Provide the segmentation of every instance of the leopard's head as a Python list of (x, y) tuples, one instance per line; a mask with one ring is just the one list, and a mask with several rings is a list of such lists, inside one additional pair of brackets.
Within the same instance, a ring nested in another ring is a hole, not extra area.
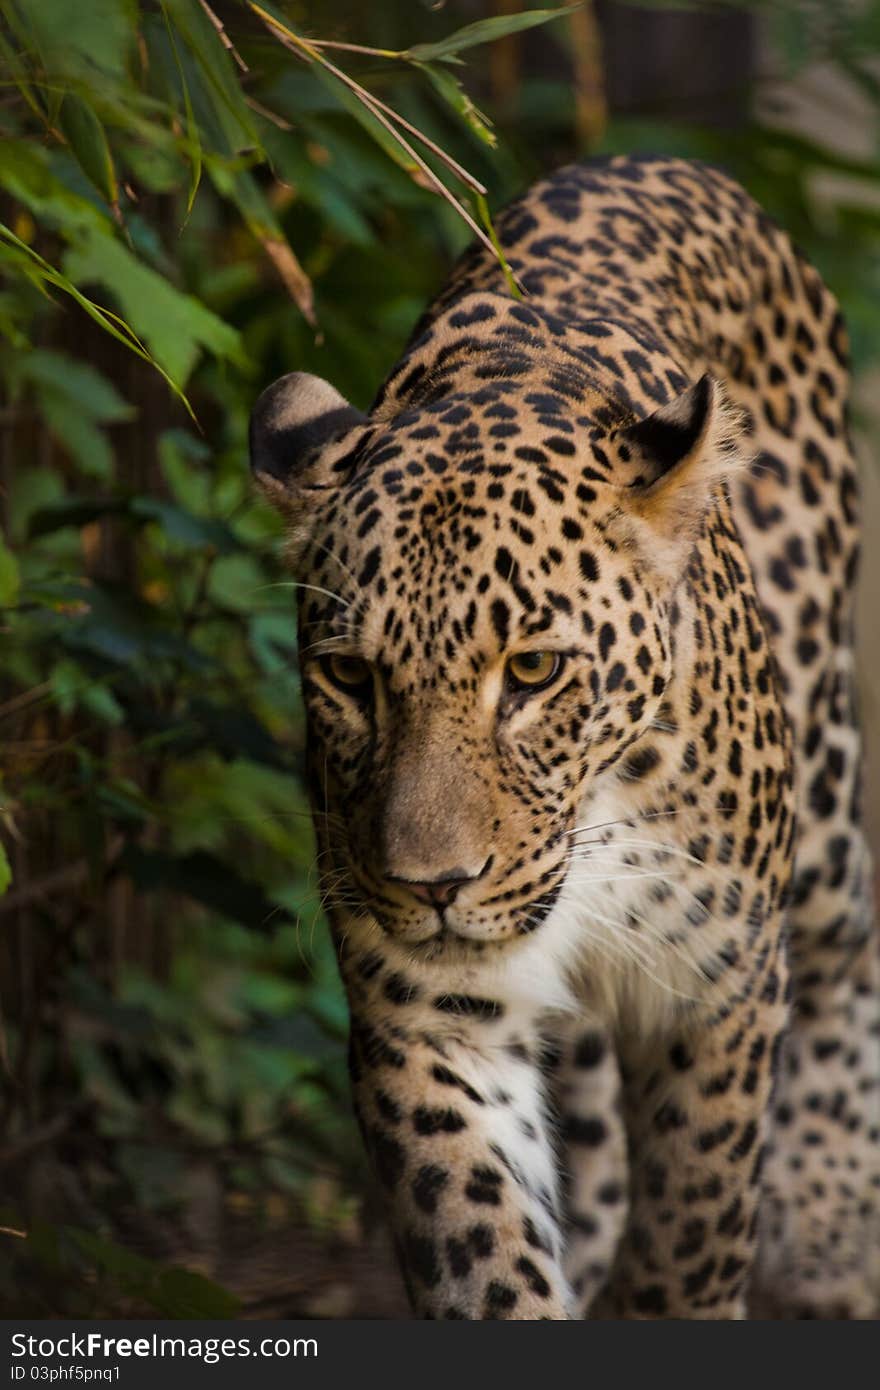
[(707, 375), (642, 420), (607, 404), (587, 422), (583, 411), (502, 380), (385, 419), (360, 415), (324, 381), (296, 372), (270, 387), (255, 407), (251, 460), (261, 486), (289, 518), (289, 561), (299, 587), (299, 646), (308, 729), (309, 760), (324, 891), (330, 912), (378, 923), (390, 936), (435, 956), (462, 943), (511, 943), (541, 927), (566, 876), (579, 809), (595, 788), (625, 775), (663, 701), (673, 670), (674, 597), (717, 483), (738, 459), (738, 435), (716, 383)]

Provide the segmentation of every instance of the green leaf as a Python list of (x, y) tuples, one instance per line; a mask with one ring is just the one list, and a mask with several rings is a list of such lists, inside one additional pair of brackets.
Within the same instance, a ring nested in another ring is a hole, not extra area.
[(12, 871), (5, 848), (1, 840), (0, 843), (0, 896), (6, 892), (12, 881)]
[(12, 45), (8, 43), (4, 36), (0, 33), (0, 56), (15, 85), (32, 112), (41, 124), (45, 121), (45, 114), (35, 93), (31, 88), (27, 71)]
[(491, 217), (485, 195), (476, 195), (475, 200), (478, 212), (497, 256), (511, 295), (517, 299), (523, 299), (523, 291), (516, 279), (503, 250)]
[(88, 679), (78, 664), (70, 660), (65, 659), (55, 664), (50, 677), (50, 687), (52, 696), (64, 716), (69, 716), (75, 710), (81, 689)]
[(61, 127), (79, 164), (86, 176), (113, 209), (118, 207), (118, 185), (112, 156), (104, 129), (92, 106), (81, 97), (73, 93), (67, 93), (60, 111), (60, 121)]
[(252, 611), (268, 593), (266, 575), (254, 557), (246, 554), (216, 560), (212, 567), (208, 588), (209, 594), (214, 603), (234, 611)]
[(485, 144), (492, 148), (496, 146), (497, 140), (488, 120), (474, 105), (470, 97), (461, 84), (450, 72), (433, 64), (419, 63), (418, 67), (428, 78), (442, 99), (458, 116), (462, 118), (475, 135)]
[(111, 727), (118, 727), (125, 722), (125, 711), (109, 687), (98, 683), (90, 683), (81, 694), (81, 701), (85, 709), (100, 722)]
[(308, 322), (315, 326), (313, 289), (310, 280), (301, 267), (273, 210), (248, 170), (230, 170), (213, 159), (209, 165), (215, 187), (235, 204), (249, 229), (264, 248), (278, 271), (286, 287)]
[(273, 210), (248, 170), (230, 167), (228, 163), (217, 160), (210, 160), (209, 167), (212, 179), (218, 191), (236, 205), (244, 221), (255, 237), (262, 242), (268, 237), (284, 238), (284, 234)]
[[(298, 142), (292, 142), (285, 133), (272, 128), (264, 134), (264, 142), (273, 167), (281, 179), (297, 188), (303, 206), (311, 206), (326, 223), (346, 239), (363, 246), (375, 245), (375, 233), (366, 217), (369, 212), (368, 193), (361, 198), (357, 174), (370, 178), (363, 159), (349, 177), (335, 167), (321, 168), (312, 163)], [(302, 120), (304, 134), (309, 134), (308, 123)], [(326, 133), (321, 129), (319, 136)]]
[[(193, 414), (185, 395), (171, 377), (143, 346), (129, 327), (119, 316), (97, 304), (79, 290), (72, 280), (52, 266), (22, 241), (4, 224), (0, 223), (0, 237), (7, 245), (0, 244), (0, 259), (12, 265), (44, 292), (46, 285), (50, 285), (71, 296), (80, 307), (109, 334), (123, 344), (132, 352), (156, 368), (191, 415)], [(112, 246), (109, 238), (98, 238)]]
[[(135, 0), (15, 0), (15, 8), (25, 21), (15, 26), (20, 38), (28, 39), (38, 50), (45, 68), (56, 80), (63, 75), (94, 79), (101, 72), (122, 78), (137, 31), (137, 8)], [(9, 15), (14, 7), (4, 6), (5, 14)]]
[(15, 471), (10, 481), (8, 503), (10, 516), (9, 537), (16, 542), (24, 541), (28, 536), (31, 517), (37, 510), (55, 504), (63, 495), (63, 485), (59, 474), (52, 469), (35, 466), (29, 469)]
[(166, 770), (161, 795), (168, 808), (168, 820), (173, 846), (182, 852), (205, 850), (222, 852), (230, 837), (246, 830), (251, 838), (274, 848), (288, 862), (308, 863), (308, 810), (290, 771), (234, 756), (227, 761), (212, 750), (183, 760)]
[(50, 167), (48, 152), (36, 143), (8, 138), (5, 134), (0, 146), (0, 184), (6, 192), (29, 209), (40, 222), (68, 233), (77, 233), (89, 228), (110, 230), (109, 217), (93, 202), (70, 189)]
[(160, 434), (158, 441), (158, 456), (163, 475), (176, 501), (193, 514), (201, 514), (211, 509), (212, 487), (213, 477), (204, 466), (211, 453), (204, 441), (181, 429), (172, 429)]
[(12, 360), (9, 374), (12, 387), (17, 390), (26, 382), (32, 386), (42, 414), (62, 448), (74, 458), (87, 475), (107, 478), (112, 474), (113, 454), (106, 436), (97, 425), (130, 420), (135, 413), (111, 383), (91, 365), (65, 354), (39, 349)]
[(337, 96), (341, 104), (367, 132), (375, 142), (391, 159), (411, 176), (420, 172), (419, 167), (412, 158), (366, 105), (343, 83), (331, 72), (321, 64), (315, 63), (313, 69), (318, 80), (331, 92)]
[(262, 669), (273, 676), (295, 679), (293, 656), (296, 646), (296, 624), (293, 614), (278, 610), (251, 615), (249, 623), (249, 637), (254, 656)]
[(0, 606), (11, 606), (15, 604), (18, 595), (20, 580), (18, 563), (15, 556), (6, 545), (1, 535), (0, 537)]
[(478, 21), (454, 32), (438, 42), (425, 44), (418, 44), (406, 50), (403, 56), (415, 61), (426, 62), (439, 59), (447, 61), (466, 49), (544, 24), (571, 13), (580, 7), (580, 0), (577, 3), (554, 9), (525, 11), (513, 14), (497, 16)]
[(139, 261), (120, 241), (90, 231), (67, 252), (64, 261), (65, 272), (74, 283), (97, 283), (110, 290), (119, 302), (124, 317), (147, 343), (152, 354), (171, 380), (182, 387), (191, 373), (203, 348), (222, 358), (243, 360), (239, 335), (197, 299), (178, 290), (166, 279)]
[(190, 93), (167, 8), (163, 5), (162, 10), (180, 84), (184, 102), (187, 124), (187, 131), (191, 162), (191, 176), (190, 187), (187, 203), (187, 217), (190, 216), (201, 179), (202, 169), (202, 146), (198, 123), (194, 114)]
[(101, 423), (120, 423), (133, 419), (137, 411), (122, 396), (111, 381), (88, 362), (68, 354), (45, 349), (34, 349), (23, 359), (13, 361), (11, 376), (16, 386), (25, 381), (43, 385), (71, 397), (90, 418)]
[(136, 497), (131, 502), (130, 511), (133, 516), (157, 523), (168, 537), (175, 541), (188, 546), (211, 546), (220, 553), (225, 554), (241, 549), (240, 543), (229, 527), (218, 519), (199, 517), (182, 508), (158, 498)]
[(163, 0), (163, 10), (169, 15), (197, 64), (214, 111), (228, 144), (229, 153), (260, 148), (260, 143), (250, 111), (246, 103), (231, 59), (217, 32), (197, 0)]
[(63, 449), (73, 457), (85, 475), (109, 480), (113, 471), (113, 453), (106, 436), (78, 406), (76, 400), (69, 395), (51, 388), (41, 387), (37, 391), (41, 412), (52, 433)]
[(126, 139), (123, 135), (117, 135), (115, 142), (116, 149), (136, 185), (147, 191), (162, 194), (176, 191), (181, 185), (181, 168), (178, 143), (169, 132), (165, 132), (153, 127), (154, 133), (149, 143)]
[(63, 660), (55, 664), (50, 678), (52, 695), (62, 712), (68, 715), (80, 706), (102, 723), (115, 727), (124, 722), (125, 712), (108, 685), (92, 678), (74, 661)]
[[(25, 296), (16, 293), (17, 286), (6, 291), (0, 291), (0, 334), (18, 354), (28, 353), (31, 347), (31, 340), (28, 334), (32, 309), (25, 301)], [(0, 248), (0, 260), (2, 260), (3, 248)]]

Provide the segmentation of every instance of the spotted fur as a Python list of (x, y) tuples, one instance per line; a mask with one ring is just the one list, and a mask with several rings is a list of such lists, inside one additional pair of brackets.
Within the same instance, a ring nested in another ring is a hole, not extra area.
[[(853, 693), (852, 599), (857, 559), (857, 488), (847, 424), (847, 337), (833, 297), (779, 228), (722, 172), (682, 160), (614, 158), (567, 168), (538, 184), (500, 218), (499, 236), (527, 294), (510, 298), (497, 264), (478, 247), (464, 257), (365, 417), (326, 384), (296, 373), (269, 389), (255, 411), (252, 458), (261, 483), (290, 519), (290, 562), (300, 587), (300, 646), (322, 882), (350, 1004), (353, 1093), (417, 1313), (428, 1318), (641, 1318), (870, 1317), (878, 1311), (878, 957), (858, 789), (861, 756)], [(547, 667), (552, 677), (534, 690), (510, 673)]]

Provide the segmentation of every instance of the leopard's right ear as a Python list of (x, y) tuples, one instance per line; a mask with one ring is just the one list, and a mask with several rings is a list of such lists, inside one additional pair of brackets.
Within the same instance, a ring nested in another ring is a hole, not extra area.
[(366, 421), (366, 416), (348, 403), (327, 381), (307, 373), (294, 372), (284, 376), (262, 392), (253, 409), (249, 434), (251, 467), (256, 480), (269, 499), (287, 514), (299, 510), (309, 490), (332, 488), (345, 466), (346, 450), (330, 447), (342, 441), (349, 432)]

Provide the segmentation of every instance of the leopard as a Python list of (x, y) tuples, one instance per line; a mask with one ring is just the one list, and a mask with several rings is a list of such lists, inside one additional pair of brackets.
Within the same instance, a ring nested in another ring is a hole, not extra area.
[(415, 1317), (458, 1320), (869, 1319), (877, 1316), (880, 1254), (880, 975), (869, 844), (864, 827), (853, 630), (859, 539), (858, 481), (849, 420), (849, 346), (840, 307), (815, 268), (737, 182), (717, 167), (670, 156), (612, 156), (575, 163), (539, 181), (497, 217), (498, 257), (478, 243), (464, 253), (366, 413), (313, 374), (294, 370), (263, 391), (251, 416), (251, 464), (261, 491), (284, 516), (285, 554), (296, 598), (308, 776), (321, 888), (349, 1007), (352, 1099)]

